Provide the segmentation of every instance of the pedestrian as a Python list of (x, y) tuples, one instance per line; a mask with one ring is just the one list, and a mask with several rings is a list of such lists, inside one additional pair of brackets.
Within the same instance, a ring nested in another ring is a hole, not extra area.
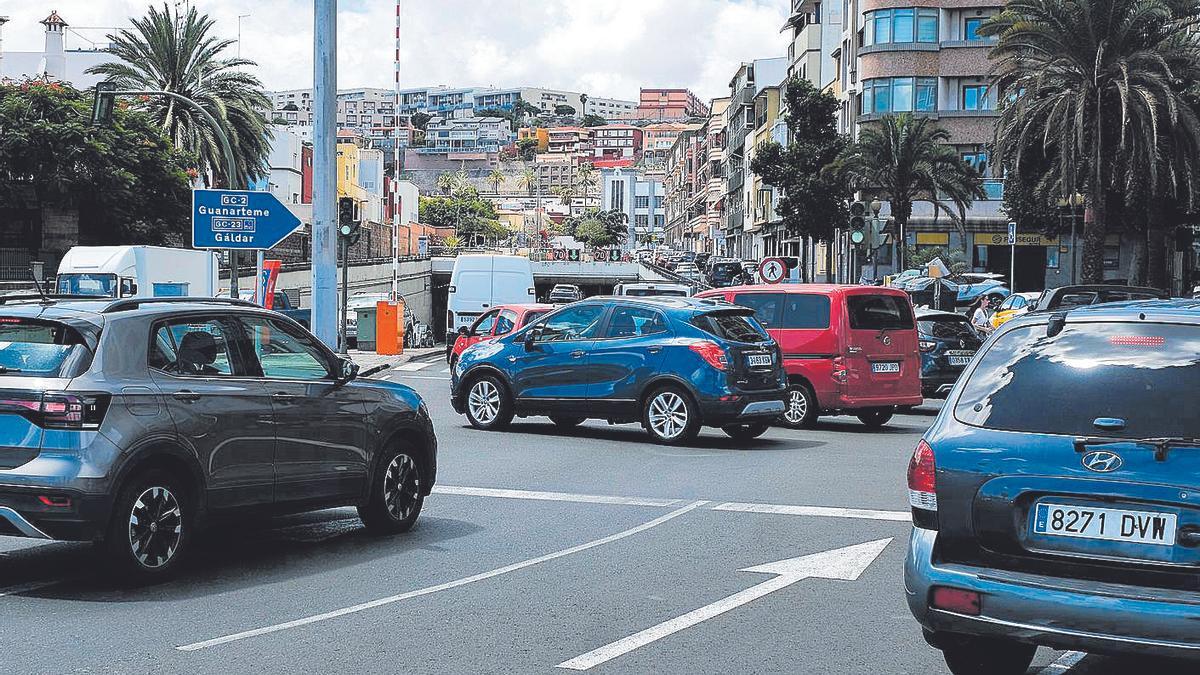
[(970, 321), (977, 331), (985, 335), (989, 334), (992, 329), (991, 318), (993, 314), (990, 299), (984, 296), (980, 296), (977, 300), (970, 315)]

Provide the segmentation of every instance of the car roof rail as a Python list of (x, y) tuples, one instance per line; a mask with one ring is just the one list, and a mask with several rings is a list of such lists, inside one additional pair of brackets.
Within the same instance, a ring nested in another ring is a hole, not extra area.
[(185, 296), (181, 297), (148, 297), (123, 299), (112, 302), (102, 309), (100, 313), (107, 314), (135, 309), (147, 304), (218, 304), (242, 307), (262, 308), (255, 303), (237, 298), (213, 297), (194, 297)]
[(0, 296), (0, 306), (9, 302), (41, 301), (80, 300), (84, 300), (103, 301), (109, 298), (100, 296), (81, 294), (48, 294), (44, 295), (33, 293), (27, 294), (16, 294)]

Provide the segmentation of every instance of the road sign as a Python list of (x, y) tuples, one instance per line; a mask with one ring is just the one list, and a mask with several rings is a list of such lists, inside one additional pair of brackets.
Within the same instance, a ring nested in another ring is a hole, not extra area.
[(763, 282), (768, 283), (779, 283), (788, 275), (788, 269), (785, 261), (779, 258), (768, 258), (763, 260), (759, 268), (759, 273)]
[(194, 190), (193, 195), (193, 247), (199, 249), (230, 249), (263, 250), (271, 249), (303, 225), (301, 221), (270, 192), (231, 190)]
[(1017, 224), (1014, 222), (1008, 222), (1008, 237), (1007, 242), (1010, 246), (1016, 244), (1017, 240)]

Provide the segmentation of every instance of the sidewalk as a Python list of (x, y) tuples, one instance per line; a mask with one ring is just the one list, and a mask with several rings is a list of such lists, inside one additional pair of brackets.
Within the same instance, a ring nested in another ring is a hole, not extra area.
[(433, 354), (437, 354), (444, 359), (445, 349), (443, 345), (430, 348), (405, 349), (403, 354), (394, 356), (384, 355), (379, 355), (373, 352), (365, 352), (353, 349), (348, 351), (349, 358), (363, 370), (383, 365), (393, 368), (401, 364)]

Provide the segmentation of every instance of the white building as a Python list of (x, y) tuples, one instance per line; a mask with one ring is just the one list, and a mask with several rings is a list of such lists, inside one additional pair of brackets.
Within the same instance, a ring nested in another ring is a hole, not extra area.
[(383, 222), (385, 193), (384, 168), (384, 152), (378, 149), (362, 148), (359, 152), (359, 165), (358, 180), (359, 186), (367, 193), (367, 199), (362, 208), (365, 221), (376, 222)]
[(657, 243), (663, 240), (665, 228), (665, 174), (660, 171), (647, 171), (630, 168), (601, 169), (602, 198), (601, 209), (614, 210), (625, 214), (629, 228), (629, 236), (624, 247), (631, 250), (644, 243)]
[[(84, 72), (88, 69), (99, 64), (116, 61), (115, 57), (96, 48), (82, 49), (65, 49), (65, 30), (69, 24), (54, 10), (47, 18), (40, 22), (44, 29), (45, 36), (44, 49), (39, 52), (0, 51), (0, 79), (47, 78), (70, 84), (79, 89), (89, 89), (104, 78)], [(12, 24), (3, 27), (5, 20), (0, 20), (0, 30), (32, 31), (32, 27)], [(4, 44), (0, 41), (0, 50)]]

